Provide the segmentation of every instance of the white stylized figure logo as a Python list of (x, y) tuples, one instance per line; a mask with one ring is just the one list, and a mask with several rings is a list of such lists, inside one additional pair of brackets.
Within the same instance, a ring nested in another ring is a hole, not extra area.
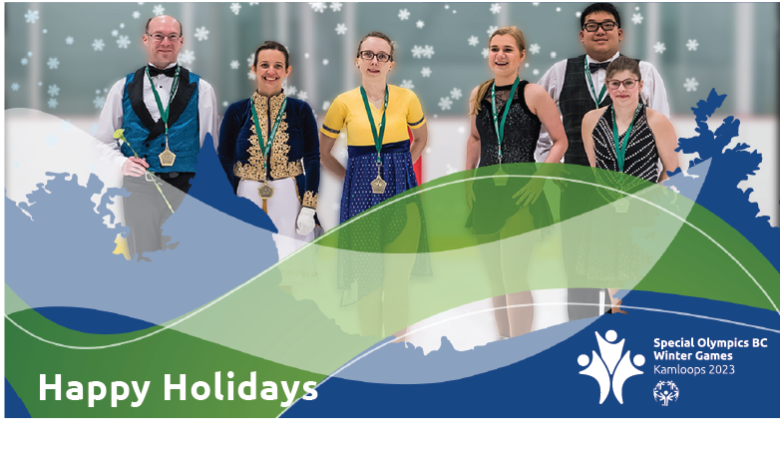
[(622, 388), (626, 380), (632, 376), (644, 373), (633, 366), (641, 367), (645, 362), (644, 356), (640, 354), (634, 356), (632, 365), (629, 349), (621, 358), (625, 339), (616, 344), (617, 334), (613, 329), (605, 334), (606, 341), (598, 332), (595, 333), (599, 349), (600, 355), (592, 350), (592, 359), (584, 354), (580, 355), (577, 360), (579, 365), (588, 367), (580, 372), (580, 374), (591, 376), (598, 382), (600, 389), (600, 405), (607, 399), (611, 388), (619, 403), (623, 404)]
[(657, 401), (661, 401), (663, 406), (668, 406), (670, 401), (677, 401), (679, 397), (679, 389), (674, 382), (670, 381), (659, 381), (659, 383), (654, 387), (653, 391), (654, 399)]

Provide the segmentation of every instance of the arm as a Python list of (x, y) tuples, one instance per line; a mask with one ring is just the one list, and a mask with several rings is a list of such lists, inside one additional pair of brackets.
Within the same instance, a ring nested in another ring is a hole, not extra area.
[[(554, 64), (543, 76), (537, 84), (547, 92), (556, 104), (556, 110), (562, 84), (564, 80), (567, 63), (566, 60)], [(546, 158), (553, 145), (553, 142), (545, 125), (543, 124), (537, 144), (535, 155), (537, 161), (543, 161), (547, 162)]]
[(413, 143), (410, 151), (413, 163), (417, 161), (420, 157), (427, 143), (428, 133), (427, 128), (427, 124), (423, 124), (423, 125), (416, 129), (412, 129)]
[(327, 136), (320, 131), (319, 140), (320, 147), (319, 151), (321, 164), (328, 170), (343, 180), (346, 172), (344, 167), (341, 164), (331, 153), (336, 140), (337, 139)]
[[(466, 170), (471, 170), (476, 169), (479, 163), (481, 152), (481, 138), (477, 129), (476, 122), (476, 115), (470, 115), (471, 119), (471, 131), (467, 142), (466, 159)], [(471, 94), (469, 102), (469, 112), (473, 111), (476, 95), (479, 87), (476, 87)]]
[(552, 98), (545, 89), (538, 85), (533, 84), (529, 84), (526, 90), (529, 108), (540, 120), (547, 131), (549, 139), (552, 143), (544, 163), (560, 163), (568, 147), (568, 142), (562, 122), (556, 105)]
[(233, 167), (235, 163), (235, 155), (236, 139), (242, 124), (239, 111), (239, 105), (237, 103), (231, 105), (226, 112), (219, 130), (219, 140), (217, 149), (217, 153), (221, 164), (235, 194), (236, 193), (238, 184), (233, 173)]
[(593, 130), (601, 115), (605, 109), (603, 108), (588, 112), (583, 118), (581, 133), (584, 147), (591, 167), (596, 167), (596, 161), (593, 138)]
[(677, 137), (671, 122), (661, 113), (651, 109), (647, 109), (648, 123), (654, 135), (659, 155), (663, 165), (663, 171), (659, 174), (658, 184), (669, 178), (667, 172), (675, 171), (678, 167), (678, 157), (675, 151), (677, 147)]
[(320, 146), (317, 125), (312, 109), (308, 104), (303, 103), (300, 116), (302, 123), (304, 134), (304, 150), (303, 163), (305, 171), (305, 178), (303, 206), (316, 210), (316, 203), (318, 191), (320, 175)]
[(144, 159), (134, 157), (128, 158), (123, 154), (118, 140), (113, 137), (114, 132), (122, 127), (123, 121), (123, 111), (122, 100), (124, 93), (124, 87), (126, 79), (123, 78), (114, 84), (106, 98), (106, 102), (100, 116), (95, 136), (101, 143), (100, 160), (112, 163), (125, 175), (138, 177), (143, 176), (149, 166)]
[(216, 147), (216, 143), (218, 135), (218, 114), (216, 97), (212, 86), (201, 78), (200, 83), (200, 90), (198, 102), (199, 106), (200, 145), (203, 149), (207, 134), (211, 135), (212, 144)]

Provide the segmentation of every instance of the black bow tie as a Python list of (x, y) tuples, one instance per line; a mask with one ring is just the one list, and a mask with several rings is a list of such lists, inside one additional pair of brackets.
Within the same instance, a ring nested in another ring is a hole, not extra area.
[(148, 67), (150, 76), (155, 77), (163, 73), (165, 76), (173, 78), (175, 75), (176, 70), (178, 66), (176, 65), (172, 67), (167, 69), (161, 70), (153, 66), (149, 65)]
[(593, 73), (599, 70), (600, 69), (606, 69), (610, 63), (611, 62), (605, 62), (601, 63), (589, 63), (589, 68), (591, 73)]

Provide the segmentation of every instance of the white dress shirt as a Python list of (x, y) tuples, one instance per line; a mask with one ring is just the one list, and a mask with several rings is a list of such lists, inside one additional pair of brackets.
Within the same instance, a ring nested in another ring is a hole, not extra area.
[[(123, 127), (123, 111), (122, 102), (126, 81), (126, 77), (116, 82), (109, 92), (98, 123), (96, 138), (107, 146), (102, 149), (101, 160), (113, 161), (120, 169), (128, 159), (121, 151), (119, 141), (113, 138), (114, 131)], [(199, 81), (198, 106), (200, 145), (202, 147), (207, 133), (211, 134), (216, 150), (216, 144), (218, 128), (218, 120), (217, 103), (214, 91), (211, 85), (201, 78)], [(153, 119), (156, 123), (161, 117), (152, 89), (149, 78), (144, 75), (143, 80), (143, 95), (144, 103)], [(161, 74), (152, 77), (163, 106), (167, 106), (171, 93), (173, 78)], [(173, 67), (177, 63), (173, 63), (165, 69)]]
[[(644, 61), (639, 61), (639, 67), (644, 85), (641, 94), (644, 103), (649, 107), (669, 117), (669, 108), (665, 88), (660, 75), (653, 65)], [(544, 74), (539, 83), (550, 95), (558, 106), (567, 68), (567, 59), (558, 62)], [(542, 126), (535, 154), (537, 162), (543, 162), (552, 146), (552, 142), (546, 129)], [(597, 93), (601, 92), (606, 76), (606, 69), (602, 68), (591, 74), (592, 80)], [(585, 73), (586, 83), (591, 96), (594, 100), (594, 110), (596, 98), (594, 94), (590, 89), (590, 85), (587, 81), (587, 73)], [(586, 55), (586, 63), (601, 63), (594, 60)], [(606, 61), (611, 62), (619, 56), (619, 52)]]

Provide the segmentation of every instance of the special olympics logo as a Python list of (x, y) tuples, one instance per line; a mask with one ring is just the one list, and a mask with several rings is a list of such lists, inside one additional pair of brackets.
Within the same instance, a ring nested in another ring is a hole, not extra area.
[(677, 401), (679, 397), (679, 389), (674, 382), (670, 381), (659, 381), (659, 383), (654, 387), (653, 391), (654, 401), (662, 401), (662, 406), (668, 406), (670, 401)]
[(579, 365), (587, 368), (578, 373), (591, 376), (598, 382), (600, 390), (600, 399), (599, 404), (603, 403), (607, 398), (611, 389), (619, 403), (623, 404), (622, 388), (626, 380), (635, 375), (644, 374), (634, 366), (644, 366), (645, 360), (644, 355), (638, 354), (633, 357), (633, 365), (630, 355), (630, 349), (621, 359), (625, 338), (617, 344), (617, 333), (613, 330), (608, 330), (605, 335), (606, 340), (597, 332), (595, 332), (599, 349), (600, 355), (593, 351), (591, 359), (585, 354), (580, 355), (577, 360)]

